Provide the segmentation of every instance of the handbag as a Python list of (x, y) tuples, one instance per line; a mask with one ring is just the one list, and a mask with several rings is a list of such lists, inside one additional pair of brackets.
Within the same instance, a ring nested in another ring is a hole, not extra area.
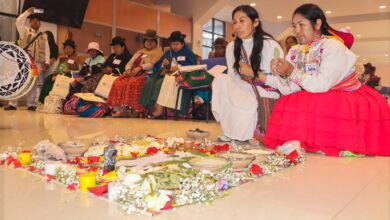
[(59, 74), (56, 77), (56, 78), (52, 91), (50, 92), (50, 96), (51, 95), (57, 96), (65, 100), (69, 92), (69, 86), (73, 79)]
[(101, 79), (94, 93), (99, 96), (106, 98), (108, 98), (108, 96), (111, 90), (113, 84), (117, 77), (110, 75), (105, 74)]
[(207, 66), (203, 65), (196, 65), (198, 66), (194, 66), (180, 67), (179, 73), (177, 76), (176, 81), (177, 79), (177, 84), (181, 87), (187, 88), (196, 87), (210, 86), (211, 83), (214, 77), (209, 73), (206, 70)]

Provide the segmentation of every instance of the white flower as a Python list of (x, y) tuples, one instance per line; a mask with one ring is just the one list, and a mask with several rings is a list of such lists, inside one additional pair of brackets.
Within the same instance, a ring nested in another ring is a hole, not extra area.
[(126, 174), (123, 179), (123, 184), (129, 187), (134, 187), (139, 184), (139, 183), (142, 179), (142, 177), (138, 174)]
[(144, 180), (142, 184), (141, 189), (145, 194), (148, 194), (155, 191), (156, 190), (156, 186), (157, 184), (155, 179), (153, 175), (148, 175)]
[(157, 193), (159, 194), (147, 195), (145, 198), (146, 203), (147, 201), (147, 207), (152, 210), (155, 211), (160, 211), (170, 199), (168, 195)]

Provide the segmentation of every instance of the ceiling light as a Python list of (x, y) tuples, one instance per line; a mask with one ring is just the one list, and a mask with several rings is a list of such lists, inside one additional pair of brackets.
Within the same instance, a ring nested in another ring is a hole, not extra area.
[(385, 54), (385, 57), (388, 57), (388, 54)]
[(349, 29), (352, 27), (348, 26), (344, 28)]
[(250, 6), (254, 7), (255, 5), (256, 7), (256, 3), (250, 3)]
[(367, 59), (365, 58), (361, 59), (364, 61)]
[(275, 17), (278, 19), (282, 19), (284, 17), (280, 16)]
[(359, 34), (355, 35), (358, 37), (361, 37), (361, 35)]
[(331, 12), (333, 11), (329, 11), (329, 10), (324, 13), (329, 14), (333, 13)]
[(378, 7), (381, 9), (385, 9), (386, 7), (386, 5), (382, 5)]

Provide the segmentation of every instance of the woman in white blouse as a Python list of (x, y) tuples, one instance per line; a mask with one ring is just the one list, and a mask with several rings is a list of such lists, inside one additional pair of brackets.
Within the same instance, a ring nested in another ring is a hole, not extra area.
[(243, 141), (251, 140), (258, 124), (258, 104), (259, 96), (274, 99), (279, 98), (279, 93), (273, 89), (265, 85), (258, 80), (261, 76), (271, 72), (270, 65), (276, 51), (276, 56), (283, 57), (283, 51), (279, 44), (274, 40), (272, 36), (263, 31), (257, 11), (252, 7), (248, 5), (240, 5), (233, 11), (232, 16), (234, 22), (233, 26), (236, 36), (235, 40), (228, 45), (226, 49), (226, 55), (228, 70), (228, 74), (217, 76), (213, 81), (212, 110), (216, 120), (220, 122), (223, 134), (218, 137), (222, 141), (229, 141), (232, 139)]
[(390, 156), (390, 112), (389, 107), (384, 98), (377, 92), (359, 82), (355, 71), (356, 55), (349, 50), (353, 42), (352, 34), (338, 32), (330, 27), (323, 12), (316, 4), (304, 4), (295, 10), (292, 23), (294, 31), (300, 45), (291, 48), (285, 59), (279, 58), (272, 61), (272, 72), (286, 79), (281, 80), (273, 76), (263, 77), (264, 81), (276, 88), (284, 94), (275, 105), (266, 131), (265, 144), (270, 147), (275, 148), (286, 141), (293, 140), (299, 140), (303, 148), (312, 152), (317, 152), (332, 156), (355, 156), (355, 154), (378, 155)]

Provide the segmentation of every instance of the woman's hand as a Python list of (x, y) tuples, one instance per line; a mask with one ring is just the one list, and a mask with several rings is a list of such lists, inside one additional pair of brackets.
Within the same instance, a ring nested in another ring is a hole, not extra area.
[(164, 59), (162, 65), (165, 66), (169, 65), (170, 62), (168, 61), (170, 60)]
[(259, 74), (257, 78), (258, 81), (260, 81), (265, 84), (267, 80), (267, 75), (262, 72), (260, 73)]
[(111, 74), (112, 72), (112, 68), (110, 67), (105, 67), (107, 68), (103, 68), (102, 71), (103, 74)]
[(132, 75), (134, 76), (141, 72), (142, 70), (142, 68), (138, 66), (139, 67), (135, 67), (132, 71)]
[(84, 81), (84, 77), (78, 77), (80, 78), (75, 78), (75, 82), (76, 81), (80, 83)]
[(127, 69), (123, 74), (125, 76), (131, 76), (132, 72), (132, 70), (131, 69)]
[(271, 61), (270, 67), (271, 65), (271, 71), (273, 75), (279, 75), (277, 71), (278, 58), (273, 58)]
[(50, 58), (49, 66), (50, 64), (50, 66), (54, 64), (55, 64), (56, 60), (55, 58)]
[(254, 77), (254, 73), (251, 66), (244, 62), (241, 62), (239, 63), (240, 67), (240, 74), (245, 76), (249, 78), (253, 78)]
[(177, 71), (178, 70), (178, 66), (176, 64), (174, 67), (173, 65), (170, 69), (170, 72), (173, 73)]
[[(294, 68), (294, 66), (290, 63), (284, 59), (282, 58), (277, 58), (276, 66), (274, 67), (273, 72), (275, 71), (276, 74), (283, 76), (288, 76), (293, 72)], [(271, 69), (272, 67), (272, 61), (271, 63)]]
[(35, 7), (30, 7), (27, 11), (31, 14), (35, 13), (34, 12)]

